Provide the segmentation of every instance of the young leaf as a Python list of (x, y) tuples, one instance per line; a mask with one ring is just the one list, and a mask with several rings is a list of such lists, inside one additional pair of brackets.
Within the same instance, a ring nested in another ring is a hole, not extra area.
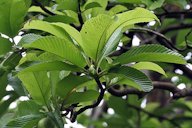
[(146, 70), (150, 70), (155, 71), (165, 76), (166, 76), (166, 74), (164, 70), (158, 65), (154, 63), (150, 62), (140, 62), (135, 64), (131, 67), (138, 69), (139, 70), (144, 70), (142, 69)]
[(76, 65), (80, 67), (84, 67), (86, 63), (85, 60), (79, 50), (73, 43), (68, 40), (67, 40), (52, 36), (48, 36), (48, 37), (41, 38), (38, 40), (30, 44), (26, 45), (24, 45), (24, 47), (29, 48), (37, 48), (54, 54), (59, 56), (63, 58), (67, 61), (71, 62), (71, 63)]
[(131, 67), (126, 67), (122, 66), (124, 67), (114, 68), (111, 69), (110, 68), (109, 73), (118, 74), (133, 80), (136, 83), (144, 90), (142, 91), (148, 92), (152, 90), (153, 88), (151, 81), (145, 74), (138, 70)]
[(45, 105), (47, 106), (49, 101), (48, 101), (50, 97), (51, 91), (50, 81), (47, 75), (47, 72), (43, 71), (39, 72), (27, 72), (18, 74), (19, 79), (21, 80), (23, 84), (26, 88), (31, 96), (34, 100), (35, 102), (41, 105)]
[(172, 63), (185, 64), (186, 62), (181, 54), (180, 54), (165, 47), (161, 45), (158, 45), (155, 44), (151, 45), (146, 45), (135, 47), (131, 49), (127, 52), (121, 55), (114, 60), (114, 64), (115, 63), (121, 62), (119, 63), (124, 64), (132, 62), (148, 61), (157, 62), (165, 62)]
[(102, 47), (105, 43), (106, 33), (106, 31), (110, 25), (112, 20), (110, 16), (106, 15), (100, 15), (91, 19), (86, 22), (85, 23), (82, 28), (80, 33), (81, 33), (83, 40), (83, 49), (87, 55), (91, 57), (92, 59), (96, 60), (98, 52), (101, 51)]

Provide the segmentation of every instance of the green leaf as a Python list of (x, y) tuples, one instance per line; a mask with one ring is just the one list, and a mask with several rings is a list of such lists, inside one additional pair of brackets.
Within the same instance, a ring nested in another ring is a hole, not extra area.
[(68, 16), (62, 15), (56, 15), (54, 16), (50, 16), (45, 18), (44, 21), (53, 22), (60, 22), (68, 24), (73, 23), (75, 23), (77, 21), (73, 18)]
[(88, 90), (84, 92), (75, 92), (73, 93), (66, 99), (65, 104), (71, 104), (84, 102), (93, 101), (97, 99), (99, 95), (99, 92), (94, 90)]
[(166, 0), (154, 0), (156, 1), (150, 0), (141, 0), (143, 4), (144, 2), (145, 6), (146, 4), (147, 6), (150, 10), (154, 10), (161, 7), (165, 1)]
[(118, 74), (123, 75), (121, 76), (127, 77), (127, 78), (132, 80), (136, 83), (141, 87), (143, 91), (148, 92), (152, 90), (153, 88), (151, 81), (145, 74), (138, 70), (131, 67), (126, 67), (122, 66), (124, 67), (114, 68), (110, 69), (109, 72), (109, 73)]
[(12, 48), (12, 43), (7, 39), (0, 37), (0, 56), (5, 54), (11, 50)]
[(79, 68), (73, 65), (70, 65), (66, 63), (59, 61), (52, 61), (48, 62), (44, 62), (38, 63), (24, 69), (25, 70), (20, 71), (19, 75), (21, 73), (30, 72), (45, 71), (54, 71), (59, 70), (74, 71), (78, 71), (79, 69)]
[(21, 58), (22, 57), (20, 53), (18, 52), (14, 52), (8, 56), (1, 64), (2, 66), (6, 67), (7, 70), (11, 70), (15, 69), (15, 68), (19, 62), (19, 61)]
[(30, 72), (20, 73), (18, 76), (20, 80), (21, 80), (23, 84), (26, 88), (31, 96), (34, 100), (36, 102), (41, 105), (45, 105), (47, 106), (49, 101), (50, 95), (51, 86), (50, 85), (50, 81), (47, 75), (47, 72), (43, 71), (41, 72)]
[[(140, 4), (141, 2), (141, 0), (115, 0), (117, 2), (124, 3), (136, 4)], [(115, 1), (113, 0), (111, 0), (111, 1)]]
[(37, 20), (33, 20), (28, 22), (24, 25), (23, 29), (32, 29), (44, 31), (56, 36), (61, 38), (65, 38), (67, 41), (67, 39), (70, 40), (70, 38), (68, 34), (67, 35), (66, 31), (61, 28), (50, 23), (45, 21)]
[(76, 88), (82, 84), (88, 81), (90, 79), (85, 78), (87, 77), (83, 77), (72, 75), (70, 75), (66, 77), (57, 83), (56, 88), (56, 94), (61, 97), (63, 98), (67, 98), (65, 97), (68, 96), (71, 92), (77, 90), (74, 88)]
[(18, 97), (19, 99), (19, 96), (13, 92), (12, 92), (9, 94), (10, 98), (9, 99), (5, 101), (1, 101), (0, 104), (0, 119), (2, 115), (6, 113), (11, 103), (14, 102)]
[(109, 10), (109, 11), (115, 14), (129, 10), (124, 6), (122, 5), (117, 5), (113, 7)]
[(22, 37), (18, 44), (20, 46), (24, 45), (25, 44), (29, 44), (43, 37), (41, 36), (36, 34), (30, 33), (31, 34), (27, 34)]
[(138, 69), (139, 70), (144, 70), (142, 69), (146, 70), (150, 70), (155, 71), (165, 76), (166, 76), (166, 74), (164, 70), (158, 65), (154, 63), (150, 62), (140, 62), (135, 64), (131, 67)]
[(85, 64), (85, 60), (78, 48), (71, 42), (67, 40), (59, 38), (53, 36), (49, 36), (40, 39), (28, 45), (26, 45), (23, 47), (30, 48), (37, 48), (54, 54), (59, 56), (63, 58), (67, 61), (80, 67), (84, 67), (86, 63)]
[(21, 27), (22, 24), (24, 20), (24, 18), (31, 3), (31, 1), (29, 0), (1, 0), (0, 3), (0, 32), (7, 35), (11, 37), (14, 37), (18, 32)]
[(28, 123), (34, 120), (39, 120), (45, 116), (43, 115), (27, 115), (25, 116), (19, 117), (15, 119), (14, 119), (8, 123), (5, 127), (6, 128), (23, 128), (23, 126), (24, 126)]
[(78, 7), (78, 0), (57, 0), (55, 1), (59, 4), (58, 5), (57, 9), (59, 10), (63, 9), (64, 10), (68, 10), (77, 11)]
[(85, 3), (83, 8), (86, 10), (87, 9), (85, 8), (90, 9), (90, 7), (101, 7), (105, 9), (107, 6), (108, 0), (87, 0), (87, 2)]
[(75, 40), (75, 42), (73, 41), (75, 45), (76, 44), (77, 44), (82, 47), (83, 45), (83, 43), (81, 35), (79, 31), (78, 31), (74, 28), (67, 24), (61, 23), (52, 23), (52, 24), (62, 28), (63, 30), (67, 32), (72, 39), (72, 40)]
[(32, 115), (35, 114), (33, 115), (37, 114), (40, 114), (39, 110), (41, 109), (41, 106), (40, 106), (33, 101), (31, 100), (27, 101), (23, 101), (20, 103), (19, 103), (17, 108), (18, 108), (17, 112), (18, 114), (16, 115), (21, 116)]
[(110, 25), (112, 21), (112, 18), (110, 16), (106, 15), (100, 15), (91, 19), (86, 22), (85, 23), (82, 28), (80, 33), (81, 33), (83, 40), (84, 43), (83, 43), (82, 47), (86, 54), (92, 58), (92, 59), (96, 60), (97, 56), (97, 55), (102, 48), (103, 45), (104, 47), (106, 35), (106, 31)]
[(187, 62), (183, 59), (185, 58), (180, 54), (165, 47), (161, 45), (149, 44), (151, 45), (144, 45), (136, 47), (135, 47), (131, 49), (127, 52), (121, 55), (114, 60), (114, 63), (119, 63), (124, 64), (132, 62), (148, 61), (157, 62), (164, 62), (173, 63), (184, 64)]
[(113, 18), (107, 15), (100, 15), (87, 21), (83, 26), (81, 32), (83, 39), (84, 44), (83, 45), (83, 49), (88, 56), (100, 63), (104, 57), (105, 57), (110, 54), (110, 53), (116, 49), (115, 47), (117, 46), (122, 36), (122, 32), (123, 32), (128, 28), (133, 27), (134, 24), (138, 23), (147, 22), (155, 20), (159, 21), (157, 17), (154, 14), (147, 10), (142, 8), (137, 8), (134, 10), (115, 15)]
[(85, 8), (84, 6), (85, 10), (86, 10), (96, 7), (103, 7), (97, 2), (94, 2), (86, 4)]

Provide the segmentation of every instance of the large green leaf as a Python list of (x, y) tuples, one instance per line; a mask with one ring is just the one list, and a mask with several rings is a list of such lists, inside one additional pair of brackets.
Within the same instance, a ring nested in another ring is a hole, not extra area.
[(52, 53), (64, 58), (67, 61), (80, 67), (84, 67), (86, 63), (85, 64), (85, 60), (79, 50), (73, 43), (68, 40), (67, 40), (52, 36), (48, 36), (50, 37), (45, 37), (38, 40), (30, 44), (24, 46), (24, 47), (29, 48), (36, 48)]
[(78, 71), (79, 69), (79, 68), (73, 65), (70, 65), (66, 63), (59, 61), (53, 61), (49, 62), (43, 62), (36, 64), (33, 65), (24, 69), (25, 70), (20, 71), (20, 73), (29, 72), (45, 71), (54, 71), (58, 70), (61, 71), (59, 70), (74, 71)]
[(7, 39), (0, 37), (0, 56), (7, 53), (8, 52), (12, 49), (12, 43)]
[(65, 104), (71, 104), (84, 102), (93, 101), (97, 99), (99, 95), (99, 92), (94, 90), (88, 90), (84, 92), (75, 92), (70, 95), (65, 102)]
[(43, 71), (41, 72), (30, 72), (20, 73), (18, 76), (21, 81), (28, 91), (33, 99), (34, 99), (34, 101), (41, 105), (45, 105), (47, 106), (49, 101), (48, 101), (50, 97), (51, 91), (50, 81), (47, 75), (47, 72)]
[(100, 15), (98, 16), (93, 18), (87, 21), (83, 26), (81, 30), (81, 34), (84, 42), (82, 47), (86, 54), (92, 58), (92, 59), (96, 60), (98, 54), (102, 47), (105, 42), (106, 35), (106, 31), (110, 25), (112, 21), (112, 18), (110, 16), (106, 15)]
[(114, 68), (110, 69), (109, 72), (109, 73), (118, 74), (123, 75), (121, 76), (127, 77), (127, 78), (132, 80), (140, 86), (143, 90), (143, 91), (148, 92), (152, 90), (153, 88), (151, 81), (144, 73), (138, 70), (131, 67), (127, 67), (123, 66), (124, 67)]
[(1, 0), (0, 3), (0, 33), (6, 34), (7, 35), (11, 37), (14, 37), (18, 32), (21, 27), (22, 24), (24, 20), (24, 18), (31, 3), (31, 1), (29, 0)]
[(154, 63), (150, 62), (140, 62), (135, 64), (131, 67), (133, 67), (139, 70), (150, 70), (155, 71), (165, 76), (166, 76), (165, 71), (158, 65)]
[(76, 90), (74, 89), (76, 88), (82, 84), (88, 81), (90, 79), (85, 78), (87, 77), (83, 77), (72, 75), (70, 75), (66, 77), (57, 83), (56, 90), (56, 94), (59, 96), (63, 98), (66, 98), (66, 96), (70, 95), (71, 92)]
[(132, 49), (116, 58), (114, 61), (115, 63), (119, 63), (124, 64), (132, 62), (148, 61), (157, 62), (165, 62), (172, 63), (185, 64), (186, 62), (183, 57), (183, 56), (178, 53), (167, 48), (161, 45), (157, 45), (153, 44), (155, 45), (145, 45), (132, 48)]
[(133, 27), (133, 25), (137, 23), (148, 22), (155, 20), (159, 21), (157, 17), (154, 14), (147, 10), (142, 8), (136, 8), (135, 10), (129, 11), (119, 14), (113, 17), (108, 16), (110, 15), (105, 15), (103, 14), (89, 20), (84, 24), (82, 29), (81, 32), (83, 40), (84, 41), (83, 48), (86, 53), (86, 54), (99, 63), (101, 62), (103, 58), (110, 54), (112, 51), (116, 49), (115, 47), (117, 46), (122, 36), (122, 32), (123, 32), (127, 29)]

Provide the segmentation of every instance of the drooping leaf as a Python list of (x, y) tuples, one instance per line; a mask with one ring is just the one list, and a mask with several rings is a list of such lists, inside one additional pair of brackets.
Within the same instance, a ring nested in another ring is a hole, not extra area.
[(109, 72), (110, 73), (119, 74), (132, 80), (136, 83), (141, 87), (143, 91), (148, 92), (152, 90), (153, 88), (151, 81), (144, 73), (138, 70), (131, 67), (127, 67), (123, 66), (124, 67), (119, 67), (118, 69), (118, 67), (110, 69)]
[(47, 106), (49, 101), (51, 88), (50, 81), (47, 75), (47, 72), (43, 71), (39, 72), (27, 72), (18, 74), (19, 79), (21, 80), (23, 84), (26, 88), (31, 96), (35, 102), (41, 105), (45, 105)]
[(24, 18), (31, 3), (31, 1), (29, 0), (1, 0), (0, 3), (0, 33), (6, 34), (7, 35), (11, 37), (14, 37), (18, 32), (21, 27), (22, 24), (24, 20)]
[(28, 123), (34, 120), (39, 120), (45, 116), (41, 114), (42, 115), (28, 115), (19, 117), (10, 121), (5, 127), (6, 128), (23, 128), (23, 126), (24, 126)]
[(70, 40), (70, 36), (66, 33), (66, 31), (61, 28), (50, 23), (45, 21), (37, 20), (33, 20), (28, 22), (24, 25), (23, 29), (31, 29), (40, 30), (46, 32), (47, 32), (58, 37), (63, 38), (67, 40), (67, 39)]
[(12, 43), (7, 39), (0, 37), (0, 56), (5, 54), (11, 50), (12, 48)]
[(63, 58), (67, 61), (80, 67), (84, 67), (86, 63), (85, 64), (85, 60), (77, 47), (71, 42), (67, 40), (51, 36), (47, 37), (45, 37), (38, 40), (28, 45), (25, 45), (26, 48), (36, 48), (52, 53), (57, 55)]
[(180, 54), (165, 47), (161, 45), (157, 45), (153, 44), (155, 45), (145, 45), (137, 47), (135, 47), (131, 49), (127, 52), (121, 55), (114, 60), (115, 63), (121, 62), (119, 63), (124, 64), (132, 62), (148, 61), (157, 62), (165, 62), (172, 63), (185, 64), (186, 62), (181, 54)]
[(138, 69), (139, 70), (150, 70), (155, 71), (165, 76), (166, 76), (166, 74), (164, 70), (158, 65), (154, 63), (150, 62), (140, 62), (135, 64), (131, 67)]
[(78, 31), (74, 28), (67, 24), (61, 23), (52, 23), (52, 24), (62, 28), (63, 30), (67, 32), (72, 39), (76, 41), (74, 42), (73, 40), (74, 44), (78, 43), (77, 44), (82, 47), (83, 45), (83, 43), (81, 35), (79, 31)]
[(85, 102), (91, 101), (95, 101), (98, 97), (99, 96), (99, 92), (94, 90), (88, 90), (84, 92), (75, 92), (70, 95), (65, 102), (65, 104), (71, 104)]

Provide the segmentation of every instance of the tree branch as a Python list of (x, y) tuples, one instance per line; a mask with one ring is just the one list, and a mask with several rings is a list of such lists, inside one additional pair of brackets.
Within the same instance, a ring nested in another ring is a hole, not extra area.
[(47, 9), (37, 0), (33, 0), (34, 3), (38, 6), (44, 11), (49, 14), (53, 16), (56, 15), (56, 14), (52, 12)]
[(77, 115), (81, 114), (83, 112), (88, 109), (94, 108), (98, 106), (102, 100), (104, 96), (105, 90), (102, 85), (98, 77), (95, 77), (95, 80), (100, 90), (100, 94), (97, 100), (94, 104), (86, 106), (73, 113), (73, 115), (72, 115), (70, 120), (72, 121), (70, 122), (75, 122), (75, 121), (77, 117)]
[(186, 10), (188, 11), (184, 11), (170, 12), (165, 12), (161, 14), (156, 14), (157, 16), (161, 18), (161, 17), (172, 18), (180, 18), (182, 16), (185, 18), (191, 18), (192, 14), (192, 11), (190, 11)]
[(156, 118), (160, 120), (160, 121), (163, 120), (169, 121), (169, 122), (175, 126), (180, 127), (180, 125), (175, 122), (175, 121), (164, 116), (157, 115), (153, 113), (151, 113), (139, 107), (128, 103), (128, 106), (133, 108), (137, 110), (138, 111), (140, 111), (146, 114), (150, 117)]
[[(175, 99), (177, 99), (188, 96), (192, 96), (192, 89), (190, 88), (183, 89), (181, 90), (177, 88), (174, 84), (167, 82), (154, 81), (153, 84), (154, 89), (157, 89), (166, 90), (173, 93), (173, 94), (172, 98)], [(141, 91), (140, 91), (136, 89), (129, 89), (119, 90), (115, 89), (112, 87), (108, 89), (108, 92), (115, 96), (121, 97), (129, 94), (134, 94), (139, 96), (140, 97), (144, 96), (144, 95), (148, 93)]]
[(180, 25), (176, 24), (178, 25), (173, 25), (169, 27), (168, 27), (165, 29), (161, 30), (162, 35), (163, 34), (167, 33), (171, 31), (183, 29), (187, 29), (192, 28), (192, 24), (178, 24)]

